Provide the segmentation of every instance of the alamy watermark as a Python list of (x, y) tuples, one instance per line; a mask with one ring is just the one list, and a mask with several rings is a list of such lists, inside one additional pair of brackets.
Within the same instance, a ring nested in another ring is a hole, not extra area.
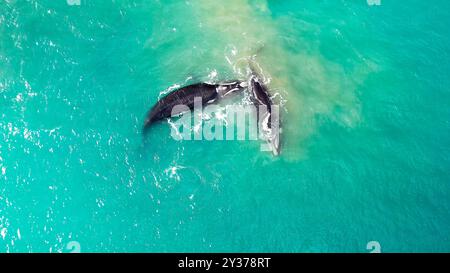
[(381, 253), (381, 244), (377, 241), (371, 241), (367, 243), (366, 248), (366, 249), (370, 251), (370, 253)]
[(367, 0), (367, 4), (370, 6), (380, 6), (381, 4), (381, 0)]
[(67, 250), (71, 253), (81, 253), (81, 244), (77, 241), (71, 241), (69, 242), (68, 242), (66, 246), (66, 250)]
[(81, 0), (66, 0), (67, 4), (71, 6), (80, 6), (81, 4)]

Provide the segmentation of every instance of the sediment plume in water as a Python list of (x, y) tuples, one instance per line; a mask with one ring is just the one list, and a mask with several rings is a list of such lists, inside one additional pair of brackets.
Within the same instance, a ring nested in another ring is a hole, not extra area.
[(294, 160), (303, 158), (306, 154), (306, 140), (315, 133), (318, 128), (318, 118), (322, 116), (334, 120), (343, 126), (353, 127), (358, 123), (360, 107), (355, 92), (358, 83), (366, 76), (367, 72), (357, 72), (360, 67), (356, 66), (354, 71), (347, 72), (337, 64), (326, 59), (321, 52), (319, 42), (303, 40), (303, 43), (296, 43), (294, 47), (288, 43), (294, 34), (282, 31), (289, 30), (289, 25), (296, 24), (305, 25), (304, 33), (321, 31), (316, 25), (287, 18), (273, 16), (267, 1), (234, 0), (223, 2), (202, 0), (191, 2), (202, 31), (215, 40), (215, 45), (212, 49), (218, 60), (222, 59), (230, 65), (235, 73), (242, 77), (246, 77), (246, 59), (254, 57), (259, 69), (275, 100), (281, 104), (283, 130), (282, 151), (284, 158)]

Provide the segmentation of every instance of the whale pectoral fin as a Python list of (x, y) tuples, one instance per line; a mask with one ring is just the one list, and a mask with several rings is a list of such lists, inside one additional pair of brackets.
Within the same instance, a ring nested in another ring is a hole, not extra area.
[(222, 95), (224, 97), (230, 94), (240, 90), (240, 88), (234, 88), (227, 91), (227, 92)]
[(272, 149), (273, 154), (276, 156), (278, 156), (280, 153), (280, 138), (279, 133), (275, 133), (274, 135), (273, 133), (269, 141)]

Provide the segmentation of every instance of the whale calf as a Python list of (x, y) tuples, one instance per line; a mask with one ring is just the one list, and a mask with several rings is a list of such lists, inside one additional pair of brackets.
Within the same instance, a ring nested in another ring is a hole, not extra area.
[(265, 106), (263, 107), (258, 107), (258, 125), (262, 127), (262, 131), (267, 134), (267, 140), (274, 155), (280, 155), (280, 139), (279, 135), (280, 131), (280, 127), (278, 111), (273, 111), (273, 102), (270, 96), (268, 89), (255, 71), (251, 65), (252, 76), (250, 76), (249, 85), (250, 97), (253, 103), (258, 106)]
[(235, 81), (216, 84), (204, 83), (197, 83), (183, 87), (172, 92), (165, 96), (156, 103), (148, 113), (144, 126), (144, 131), (154, 123), (156, 122), (172, 116), (172, 109), (178, 105), (184, 105), (188, 107), (192, 110), (194, 106), (194, 102), (196, 98), (201, 98), (203, 105), (215, 102), (219, 99), (237, 91), (242, 91), (244, 88), (242, 81)]

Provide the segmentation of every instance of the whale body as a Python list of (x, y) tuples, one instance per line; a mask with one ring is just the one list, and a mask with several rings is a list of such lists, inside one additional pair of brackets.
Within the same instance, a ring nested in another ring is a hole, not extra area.
[(201, 98), (202, 104), (203, 105), (215, 102), (219, 99), (237, 91), (243, 90), (242, 81), (232, 81), (234, 82), (229, 82), (217, 84), (203, 83), (197, 83), (183, 87), (172, 92), (165, 96), (156, 103), (148, 113), (144, 126), (144, 131), (155, 122), (171, 117), (173, 108), (178, 105), (183, 105), (192, 110), (194, 107), (194, 103), (196, 99)]
[[(259, 76), (255, 73), (252, 67), (252, 74), (249, 81), (249, 88), (251, 96), (250, 97), (253, 103), (257, 106), (266, 106), (264, 107), (258, 107), (258, 114), (257, 116), (258, 120), (258, 124), (266, 135), (267, 140), (274, 155), (279, 155), (281, 150), (280, 145), (280, 124), (279, 120), (278, 111), (273, 111), (273, 102), (270, 95), (268, 89)], [(274, 120), (276, 126), (271, 126)]]

